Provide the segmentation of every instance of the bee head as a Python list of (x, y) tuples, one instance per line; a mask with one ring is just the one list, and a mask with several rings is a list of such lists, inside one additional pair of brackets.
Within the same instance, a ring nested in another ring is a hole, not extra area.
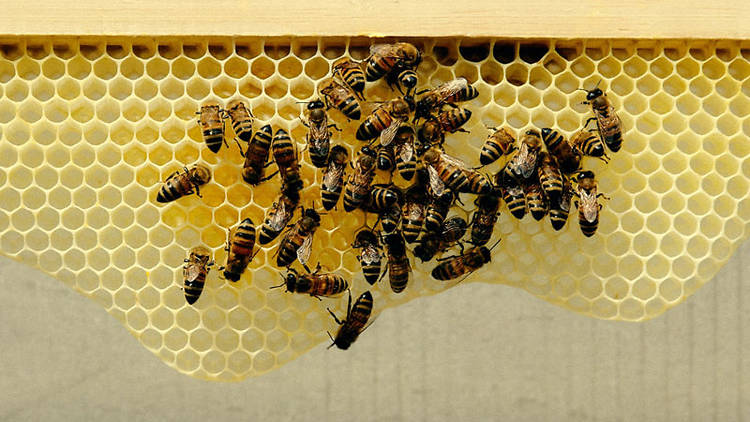
[(315, 223), (320, 223), (321, 219), (321, 218), (318, 212), (311, 208), (305, 210), (305, 217), (312, 219)]
[(583, 181), (585, 179), (592, 179), (596, 176), (595, 175), (592, 171), (586, 170), (587, 171), (582, 171), (577, 174), (575, 179), (579, 182)]
[(314, 108), (312, 109), (308, 107), (308, 110), (310, 110), (309, 115), (309, 120), (313, 121), (314, 122), (322, 122), (325, 118), (326, 114), (324, 109), (320, 108)]
[(195, 165), (191, 174), (191, 178), (194, 183), (199, 184), (203, 184), (208, 183), (211, 179), (211, 173), (209, 169), (205, 165), (201, 164)]
[(491, 256), (490, 249), (484, 246), (483, 246), (479, 248), (479, 253), (481, 257), (483, 263), (487, 263), (491, 261)]
[(479, 208), (484, 209), (491, 209), (496, 208), (499, 202), (499, 198), (492, 194), (482, 195), (478, 196), (477, 200), (477, 204)]
[(377, 155), (376, 151), (368, 146), (363, 146), (360, 151), (362, 154), (375, 158)]
[(595, 89), (588, 91), (587, 92), (587, 97), (586, 97), (588, 101), (591, 101), (599, 97), (603, 96), (603, 91), (599, 88), (595, 88)]
[(292, 269), (291, 268), (287, 274), (285, 281), (285, 285), (288, 292), (294, 292), (296, 291), (297, 283), (298, 276), (295, 270)]
[(321, 109), (325, 108), (325, 107), (324, 103), (320, 100), (315, 100), (308, 103), (307, 108), (308, 110)]
[(440, 158), (440, 154), (439, 150), (435, 148), (431, 148), (424, 153), (423, 158), (426, 163), (432, 163), (437, 162)]
[(360, 245), (360, 247), (365, 245), (369, 243), (374, 244), (378, 244), (377, 237), (373, 231), (369, 229), (362, 229), (356, 234), (355, 239), (355, 245)]

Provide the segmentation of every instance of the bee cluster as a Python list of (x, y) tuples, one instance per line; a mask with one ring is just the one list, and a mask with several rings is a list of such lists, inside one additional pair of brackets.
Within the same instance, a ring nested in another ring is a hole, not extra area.
[[(553, 128), (530, 129), (518, 136), (506, 127), (493, 128), (482, 149), (478, 167), (471, 167), (444, 151), (446, 136), (460, 131), (473, 113), (460, 105), (477, 97), (479, 93), (466, 79), (460, 78), (417, 92), (417, 70), (422, 54), (412, 43), (376, 44), (362, 64), (344, 57), (333, 64), (331, 76), (318, 87), (319, 98), (306, 104), (301, 120), (308, 129), (305, 140), (310, 162), (322, 172), (320, 198), (304, 198), (313, 202), (319, 199), (327, 212), (337, 207), (343, 192), (343, 209), (348, 213), (358, 209), (378, 217), (374, 225), (361, 228), (352, 238), (366, 282), (373, 286), (387, 274), (392, 292), (399, 293), (406, 290), (411, 273), (411, 259), (440, 261), (431, 272), (435, 280), (461, 280), (491, 260), (491, 251), (501, 240), (488, 247), (504, 201), (511, 216), (521, 219), (528, 213), (538, 221), (548, 215), (553, 229), (560, 230), (566, 224), (572, 201), (577, 208), (580, 228), (585, 237), (595, 235), (601, 206), (594, 172), (582, 169), (583, 156), (609, 161), (604, 146), (614, 153), (620, 149), (622, 132), (619, 118), (599, 87), (587, 92), (586, 100), (594, 114), (570, 140)], [(225, 142), (224, 122), (229, 119), (236, 135), (235, 140), (245, 159), (240, 175), (252, 187), (279, 175), (282, 189), (258, 229), (257, 242), (266, 246), (282, 235), (275, 254), (277, 266), (288, 270), (281, 287), (292, 293), (303, 293), (317, 298), (336, 297), (349, 290), (351, 284), (340, 275), (308, 268), (314, 234), (326, 212), (302, 206), (301, 193), (304, 187), (296, 143), (285, 130), (265, 125), (253, 133), (254, 115), (242, 101), (232, 101), (224, 110), (217, 104), (204, 104), (198, 114), (206, 147), (217, 153)], [(335, 109), (346, 119), (358, 121), (363, 117), (365, 83), (382, 79), (401, 95), (378, 104), (362, 121), (352, 142), (363, 145), (351, 160), (347, 146), (332, 143), (333, 131), (339, 128), (329, 118), (328, 110)], [(255, 225), (248, 217), (229, 231), (226, 247), (227, 260), (220, 270), (224, 278), (237, 282), (253, 258), (256, 239)], [(332, 343), (345, 350), (366, 328), (373, 308), (373, 295), (365, 290), (353, 304), (350, 292), (346, 316), (342, 321), (331, 311), (334, 320), (341, 326)], [(172, 174), (158, 191), (157, 202), (169, 202), (194, 192), (200, 196), (200, 187), (211, 180), (210, 170), (200, 163)], [(198, 299), (211, 263), (210, 252), (201, 246), (191, 249), (183, 267), (185, 297), (190, 305)], [(474, 211), (470, 221), (450, 214), (456, 202), (462, 203), (473, 194)], [(486, 168), (499, 161), (501, 169), (490, 176)], [(266, 176), (266, 168), (275, 163), (278, 170)], [(297, 260), (304, 268), (304, 273), (291, 267)], [(442, 256), (452, 248), (458, 248), (453, 256)], [(300, 217), (292, 223), (297, 208), (301, 208)], [(597, 128), (587, 129), (592, 120)], [(387, 180), (376, 184), (376, 177)]]

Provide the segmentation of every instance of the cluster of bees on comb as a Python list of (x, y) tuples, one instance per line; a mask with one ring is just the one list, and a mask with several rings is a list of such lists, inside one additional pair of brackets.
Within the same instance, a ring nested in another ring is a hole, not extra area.
[[(411, 275), (411, 260), (438, 261), (431, 274), (436, 281), (461, 280), (491, 260), (491, 251), (501, 240), (488, 247), (501, 211), (501, 200), (514, 218), (521, 219), (529, 212), (537, 221), (549, 214), (551, 226), (558, 231), (566, 225), (571, 205), (577, 206), (580, 229), (585, 236), (595, 235), (602, 206), (594, 172), (581, 169), (585, 155), (609, 162), (605, 148), (617, 153), (622, 143), (622, 129), (619, 117), (601, 89), (583, 90), (594, 114), (570, 140), (553, 128), (529, 129), (519, 136), (507, 127), (492, 128), (479, 155), (479, 167), (471, 167), (444, 151), (446, 135), (467, 130), (461, 129), (473, 113), (462, 105), (480, 94), (466, 79), (460, 78), (417, 92), (417, 69), (422, 57), (418, 48), (408, 42), (372, 45), (369, 56), (360, 63), (345, 57), (334, 62), (330, 77), (318, 86), (318, 98), (305, 104), (300, 118), (307, 130), (304, 141), (310, 162), (323, 173), (319, 198), (312, 198), (313, 208), (301, 206), (301, 193), (305, 184), (300, 171), (300, 153), (287, 131), (267, 124), (254, 131), (255, 118), (243, 101), (231, 101), (224, 110), (217, 104), (205, 104), (197, 114), (206, 146), (216, 154), (225, 144), (225, 121), (230, 119), (244, 163), (240, 175), (252, 187), (279, 175), (282, 188), (258, 230), (249, 217), (228, 231), (226, 263), (218, 269), (225, 279), (237, 282), (257, 252), (255, 242), (266, 246), (281, 236), (275, 253), (276, 265), (287, 270), (283, 283), (272, 288), (285, 287), (288, 292), (320, 297), (337, 297), (349, 291), (346, 318), (340, 319), (328, 309), (340, 328), (330, 344), (346, 350), (367, 327), (374, 303), (369, 289), (352, 302), (349, 282), (339, 274), (322, 272), (319, 264), (313, 272), (308, 266), (314, 235), (327, 211), (337, 208), (340, 201), (347, 214), (358, 209), (378, 217), (372, 226), (365, 225), (353, 235), (352, 249), (356, 249), (365, 281), (373, 286), (387, 274), (392, 292), (398, 294), (406, 289)], [(157, 202), (169, 202), (193, 193), (200, 195), (200, 187), (212, 180), (209, 168), (200, 163), (171, 174), (159, 189)], [(184, 294), (189, 305), (199, 300), (209, 268), (214, 264), (209, 249), (199, 245), (190, 251), (183, 267)], [(358, 151), (352, 159), (345, 144), (333, 144), (334, 132), (340, 130), (329, 117), (329, 111), (352, 122), (363, 119), (356, 132)], [(383, 78), (398, 97), (377, 103), (369, 114), (364, 114), (365, 84)], [(462, 203), (472, 194), (475, 207), (470, 221), (449, 214), (456, 201)], [(481, 170), (498, 161), (503, 165), (494, 175)], [(266, 169), (274, 162), (277, 170), (267, 175)], [(325, 211), (315, 209), (314, 202), (319, 199)], [(305, 272), (291, 267), (298, 260)], [(376, 177), (387, 179), (385, 183), (375, 183)], [(456, 254), (443, 256), (456, 247)], [(298, 207), (301, 215), (293, 222)]]

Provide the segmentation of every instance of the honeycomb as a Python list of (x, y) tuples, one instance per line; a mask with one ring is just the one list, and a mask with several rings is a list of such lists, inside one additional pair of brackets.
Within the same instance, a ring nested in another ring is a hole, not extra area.
[[(259, 226), (279, 187), (278, 177), (253, 190), (241, 180), (239, 169), (243, 161), (235, 144), (215, 155), (204, 146), (195, 113), (203, 102), (247, 100), (257, 119), (288, 131), (297, 142), (304, 140), (298, 101), (310, 101), (335, 60), (343, 55), (364, 59), (372, 38), (62, 39), (23, 38), (0, 41), (0, 248), (4, 255), (38, 268), (100, 304), (151, 352), (180, 372), (209, 380), (237, 380), (274, 370), (328, 339), (325, 331), (337, 329), (325, 306), (343, 316), (347, 297), (319, 300), (268, 288), (280, 282), (279, 272), (272, 264), (275, 242), (259, 252), (238, 284), (227, 283), (212, 269), (199, 302), (189, 307), (181, 290), (183, 261), (189, 248), (201, 244), (213, 249), (217, 263), (224, 263), (226, 230), (248, 216)], [(605, 203), (597, 236), (585, 239), (573, 217), (561, 232), (554, 232), (548, 222), (500, 216), (495, 234), (503, 238), (490, 263), (464, 281), (507, 284), (571, 311), (598, 318), (633, 321), (650, 319), (685, 300), (712, 277), (748, 235), (750, 167), (750, 46), (739, 42), (591, 40), (541, 41), (414, 39), (425, 54), (419, 70), (420, 86), (436, 84), (461, 76), (474, 83), (481, 95), (466, 105), (474, 114), (466, 127), (472, 133), (449, 136), (446, 151), (476, 164), (489, 126), (554, 127), (571, 136), (590, 114), (579, 89), (601, 82), (624, 122), (624, 145), (607, 166), (597, 159), (585, 159), (584, 167), (596, 171), (601, 191), (613, 198)], [(342, 218), (339, 210), (324, 217), (315, 239), (312, 260), (352, 281), (354, 296), (367, 288), (350, 244), (366, 217), (359, 211)], [(203, 199), (193, 195), (162, 206), (154, 200), (161, 182), (172, 172), (200, 160), (213, 169), (213, 181), (202, 188)], [(390, 307), (456, 286), (430, 279), (428, 266), (413, 261), (414, 275), (405, 293), (393, 294), (384, 280), (372, 287), (376, 315)], [(303, 153), (304, 205), (317, 197), (322, 176)], [(330, 114), (344, 131), (333, 136), (354, 151), (356, 122), (347, 123), (336, 110)], [(368, 100), (380, 102), (394, 95), (382, 82), (367, 85)], [(471, 203), (452, 212), (467, 218)]]

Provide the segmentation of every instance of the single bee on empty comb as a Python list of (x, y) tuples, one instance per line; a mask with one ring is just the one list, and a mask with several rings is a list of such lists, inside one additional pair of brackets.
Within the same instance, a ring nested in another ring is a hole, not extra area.
[(183, 172), (177, 171), (171, 174), (166, 180), (158, 192), (156, 200), (162, 203), (173, 201), (183, 196), (191, 194), (194, 192), (200, 197), (200, 192), (199, 187), (207, 183), (211, 180), (211, 173), (207, 166), (200, 164), (196, 164), (189, 169), (185, 167)]
[(242, 274), (252, 260), (255, 254), (253, 253), (256, 237), (256, 232), (254, 224), (250, 218), (244, 218), (237, 227), (228, 231), (227, 245), (225, 249), (227, 253), (226, 263), (224, 267), (220, 268), (223, 272), (223, 276), (227, 279), (235, 282), (239, 280)]
[(599, 218), (599, 213), (603, 206), (598, 201), (599, 196), (610, 199), (603, 194), (597, 192), (597, 183), (593, 171), (583, 171), (578, 173), (575, 180), (577, 184), (574, 194), (578, 199), (575, 204), (579, 212), (579, 222), (582, 233), (587, 237), (592, 237), (598, 228)]
[(221, 148), (222, 143), (226, 144), (224, 137), (224, 112), (218, 104), (211, 103), (202, 106), (199, 112), (195, 113), (200, 115), (199, 121), (202, 131), (203, 139), (211, 152), (218, 153)]
[(205, 280), (210, 268), (215, 263), (211, 262), (210, 251), (206, 248), (202, 246), (198, 246), (191, 249), (183, 267), (183, 271), (184, 293), (187, 303), (191, 305), (197, 301), (201, 294), (205, 284)]
[(607, 100), (606, 95), (598, 86), (601, 81), (591, 90), (580, 89), (587, 92), (586, 101), (582, 104), (590, 104), (595, 117), (588, 119), (584, 126), (587, 126), (590, 121), (596, 121), (599, 133), (603, 141), (612, 152), (616, 152), (620, 150), (622, 142), (622, 124), (620, 119), (615, 110), (614, 106)]

